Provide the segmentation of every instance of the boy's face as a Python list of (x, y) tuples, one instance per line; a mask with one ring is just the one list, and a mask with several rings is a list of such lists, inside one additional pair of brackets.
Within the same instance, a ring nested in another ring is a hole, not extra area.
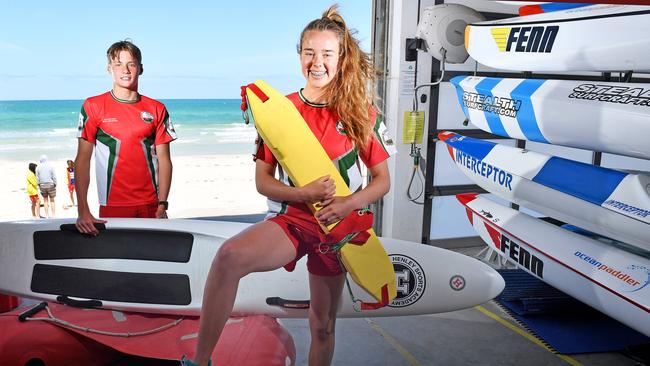
[(130, 90), (137, 91), (139, 75), (142, 73), (142, 66), (137, 59), (132, 56), (130, 52), (124, 50), (119, 52), (118, 56), (112, 59), (108, 66), (108, 72), (112, 75), (114, 87), (119, 87)]

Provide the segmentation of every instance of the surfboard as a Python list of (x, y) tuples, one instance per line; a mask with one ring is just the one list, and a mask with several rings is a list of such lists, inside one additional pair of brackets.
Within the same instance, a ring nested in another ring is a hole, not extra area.
[[(249, 224), (227, 222), (177, 219), (162, 220), (146, 219), (110, 219), (97, 237), (86, 237), (73, 230), (74, 219), (1, 222), (0, 228), (0, 292), (47, 301), (56, 301), (65, 295), (67, 302), (84, 301), (78, 305), (151, 313), (190, 315), (200, 315), (204, 284), (215, 253), (226, 239), (246, 228)], [(503, 279), (492, 268), (477, 260), (455, 252), (416, 243), (382, 237), (398, 285), (397, 296), (385, 307), (374, 310), (361, 310), (347, 293), (343, 294), (339, 310), (340, 317), (394, 316), (446, 312), (475, 306), (496, 297), (504, 287)], [(241, 279), (232, 316), (265, 315), (281, 318), (307, 318), (309, 302), (308, 274), (305, 263), (300, 261), (292, 273), (282, 269), (249, 275)], [(364, 301), (373, 299), (352, 281), (350, 286), (354, 297)]]
[(441, 132), (438, 137), (447, 144), (449, 154), (462, 172), (475, 183), (490, 192), (505, 199), (557, 219), (640, 248), (650, 252), (650, 175), (623, 172), (538, 153), (531, 151), (471, 138), (448, 132)]
[(480, 63), (493, 68), (521, 71), (601, 71), (650, 70), (650, 61), (646, 51), (650, 45), (650, 33), (647, 28), (650, 23), (650, 8), (641, 6), (621, 5), (594, 5), (585, 7), (471, 24), (465, 28), (465, 45), (471, 57)]
[(650, 145), (647, 138), (650, 134), (650, 84), (559, 80), (527, 79), (462, 76), (451, 78), (451, 83), (455, 86), (459, 102), (466, 117), (477, 127), (485, 131), (506, 137), (611, 153), (646, 159), (650, 159)]
[(468, 218), (474, 229), (486, 243), (500, 255), (524, 270), (549, 284), (638, 331), (650, 336), (650, 260), (586, 237), (580, 235), (473, 194), (457, 195), (458, 200), (466, 207)]
[[(263, 81), (259, 80), (246, 87), (247, 104), (256, 129), (294, 184), (299, 187), (306, 185), (323, 176), (328, 175), (333, 179), (336, 187), (335, 196), (348, 196), (352, 194), (341, 175), (292, 102), (279, 92)], [(345, 244), (340, 251), (341, 261), (353, 280), (380, 303), (390, 302), (396, 295), (395, 275), (390, 260), (375, 233), (370, 229), (370, 238), (362, 245)], [(321, 209), (315, 205), (310, 205), (313, 212)]]

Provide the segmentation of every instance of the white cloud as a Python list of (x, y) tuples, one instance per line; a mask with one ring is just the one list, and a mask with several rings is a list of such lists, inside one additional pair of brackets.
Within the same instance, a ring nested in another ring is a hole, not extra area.
[(29, 50), (13, 43), (0, 40), (0, 50), (3, 51), (10, 52), (29, 53)]

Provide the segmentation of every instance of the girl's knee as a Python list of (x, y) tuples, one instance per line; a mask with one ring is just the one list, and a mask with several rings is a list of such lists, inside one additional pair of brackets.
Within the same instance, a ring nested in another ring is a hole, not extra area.
[(334, 336), (334, 327), (330, 327), (326, 325), (322, 326), (320, 326), (312, 327), (311, 330), (312, 338), (321, 342), (325, 342), (331, 340)]
[(218, 250), (215, 256), (212, 264), (221, 269), (225, 266), (233, 266), (239, 257), (238, 250), (235, 245), (232, 245), (229, 241), (225, 241), (222, 245)]
[(335, 316), (331, 317), (325, 316), (320, 317), (310, 317), (310, 330), (312, 337), (323, 341), (329, 339), (333, 337), (335, 332), (335, 324), (336, 318)]
[(245, 275), (246, 269), (245, 263), (250, 262), (246, 259), (246, 255), (236, 240), (229, 239), (223, 243), (217, 252), (213, 261), (213, 266), (217, 271), (232, 274), (236, 272), (241, 272), (241, 276)]

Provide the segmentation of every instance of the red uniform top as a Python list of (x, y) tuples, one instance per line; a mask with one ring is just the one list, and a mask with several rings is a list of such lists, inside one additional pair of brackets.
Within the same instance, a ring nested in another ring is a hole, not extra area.
[[(396, 151), (390, 139), (386, 135), (386, 128), (374, 109), (371, 110), (371, 121), (374, 121), (374, 133), (364, 149), (360, 151), (345, 134), (343, 127), (337, 115), (324, 104), (315, 104), (306, 100), (300, 91), (287, 96), (294, 104), (313, 133), (337, 168), (346, 183), (352, 192), (356, 192), (362, 188), (363, 179), (361, 173), (360, 159), (368, 168), (384, 161)], [(273, 216), (282, 213), (311, 220), (315, 220), (308, 206), (302, 203), (290, 202), (279, 202), (268, 198), (268, 216)], [(256, 158), (271, 164), (277, 164), (277, 161), (266, 144), (261, 144), (256, 154)], [(292, 185), (282, 168), (278, 164), (279, 174), (279, 179), (288, 185)]]
[(152, 203), (158, 201), (158, 165), (155, 146), (168, 143), (177, 138), (168, 113), (164, 105), (156, 100), (140, 95), (136, 101), (127, 101), (116, 98), (112, 91), (86, 99), (82, 107), (79, 118), (78, 136), (95, 145), (95, 159), (99, 204), (106, 206), (131, 206)]

